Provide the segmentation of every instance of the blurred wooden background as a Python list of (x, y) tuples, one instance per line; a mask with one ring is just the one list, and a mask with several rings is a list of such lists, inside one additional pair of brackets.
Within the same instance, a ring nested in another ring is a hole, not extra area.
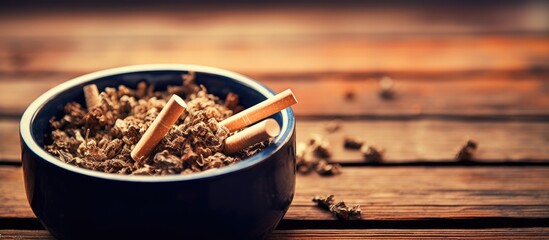
[[(108, 1), (85, 1), (77, 4), (69, 1), (34, 2), (30, 1), (4, 1), (0, 11), (0, 171), (0, 237), (49, 238), (28, 207), (21, 176), (18, 136), (18, 120), (27, 105), (48, 89), (71, 78), (97, 70), (135, 64), (160, 63), (189, 63), (223, 68), (249, 76), (278, 91), (291, 87), (300, 101), (294, 108), (298, 121), (298, 141), (306, 141), (311, 134), (320, 133), (330, 140), (334, 153), (333, 161), (344, 165), (341, 175), (326, 178), (314, 175), (299, 176), (295, 199), (287, 215), (272, 238), (302, 238), (403, 237), (437, 238), (444, 236), (493, 237), (548, 237), (549, 220), (549, 1), (495, 1), (472, 3), (425, 1), (376, 3), (299, 1), (293, 4), (272, 3), (258, 6), (252, 1), (198, 4), (167, 1), (152, 3), (121, 1), (109, 5)], [(363, 205), (363, 219), (359, 221), (337, 221), (328, 213), (314, 207), (311, 198), (318, 194), (335, 194), (336, 198)], [(386, 160), (381, 163), (364, 162), (359, 152), (343, 150), (342, 141), (345, 135), (355, 135), (386, 149)], [(469, 138), (479, 142), (477, 160), (466, 163), (455, 161), (455, 154)], [(385, 75), (395, 80), (395, 97), (389, 100), (379, 97), (379, 80)], [(342, 123), (342, 129), (334, 133), (325, 132), (325, 124), (336, 119)]]

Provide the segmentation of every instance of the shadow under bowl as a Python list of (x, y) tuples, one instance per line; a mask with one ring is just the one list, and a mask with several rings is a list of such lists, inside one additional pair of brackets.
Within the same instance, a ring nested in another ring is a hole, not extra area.
[(254, 239), (263, 238), (274, 230), (286, 212), (293, 198), (295, 189), (295, 122), (293, 111), (289, 108), (271, 116), (281, 125), (281, 132), (270, 146), (259, 153), (236, 164), (211, 171), (186, 175), (158, 176), (135, 176), (111, 174), (84, 169), (64, 163), (44, 150), (45, 142), (52, 130), (48, 121), (54, 116), (59, 117), (63, 115), (63, 106), (72, 100), (84, 104), (82, 87), (93, 82), (102, 90), (106, 87), (115, 87), (119, 85), (135, 88), (138, 82), (144, 81), (155, 86), (156, 91), (166, 90), (167, 85), (181, 85), (181, 75), (192, 71), (196, 72), (196, 82), (205, 86), (210, 92), (223, 99), (230, 90), (239, 95), (241, 104), (245, 107), (249, 107), (275, 94), (260, 83), (238, 74), (215, 68), (191, 65), (159, 64), (131, 66), (101, 71), (82, 76), (66, 82), (46, 92), (29, 106), (21, 119), (20, 128), (23, 167), (26, 192), (30, 205), (38, 219), (53, 236), (59, 239), (115, 239), (175, 238), (208, 239), (216, 238), (231, 239)]

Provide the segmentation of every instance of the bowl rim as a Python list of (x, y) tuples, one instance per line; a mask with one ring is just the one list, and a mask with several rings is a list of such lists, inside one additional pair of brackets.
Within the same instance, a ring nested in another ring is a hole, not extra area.
[[(97, 79), (114, 75), (156, 71), (192, 71), (211, 74), (218, 75), (230, 78), (244, 85), (252, 88), (268, 98), (276, 94), (267, 87), (259, 82), (240, 74), (230, 71), (218, 68), (206, 66), (189, 64), (145, 64), (143, 65), (135, 65), (106, 69), (86, 74), (66, 81), (52, 88), (41, 95), (29, 105), (23, 114), (20, 123), (19, 129), (22, 143), (34, 154), (43, 159), (47, 162), (70, 172), (81, 174), (86, 176), (110, 180), (133, 182), (171, 182), (180, 181), (203, 180), (208, 178), (212, 178), (246, 169), (266, 161), (271, 156), (280, 151), (280, 149), (290, 141), (292, 133), (294, 135), (295, 121), (293, 110), (289, 107), (281, 111), (283, 124), (282, 124), (280, 133), (274, 140), (274, 142), (265, 149), (257, 154), (245, 160), (232, 165), (213, 170), (190, 174), (182, 175), (149, 176), (133, 175), (125, 175), (113, 173), (106, 173), (88, 169), (65, 163), (61, 161), (41, 147), (34, 139), (31, 132), (31, 126), (37, 114), (47, 102), (67, 90)], [(24, 151), (24, 145), (21, 150)]]

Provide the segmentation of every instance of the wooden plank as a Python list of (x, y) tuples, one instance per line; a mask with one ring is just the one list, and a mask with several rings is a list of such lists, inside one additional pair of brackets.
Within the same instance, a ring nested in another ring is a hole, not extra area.
[(360, 204), (364, 213), (362, 220), (404, 220), (409, 219), (416, 220), (424, 218), (467, 218), (490, 217), (547, 217), (549, 213), (549, 168), (538, 167), (472, 168), (436, 168), (432, 167), (404, 168), (367, 168), (345, 167), (341, 175), (327, 178), (312, 174), (308, 176), (298, 178), (296, 189), (296, 195), (289, 211), (284, 219), (317, 220), (333, 218), (329, 213), (320, 210), (311, 204), (311, 199), (316, 195), (334, 194), (337, 199), (343, 200), (350, 204)]
[[(286, 215), (285, 220), (311, 221), (335, 219), (330, 213), (315, 206), (311, 199), (316, 195), (334, 194), (336, 199), (343, 200), (350, 204), (361, 204), (363, 212), (362, 221), (425, 221), (435, 219), (444, 219), (455, 220), (466, 219), (480, 221), (487, 218), (494, 219), (528, 219), (549, 219), (549, 167), (503, 167), (499, 168), (475, 167), (438, 168), (434, 167), (394, 167), (388, 168), (344, 167), (341, 175), (330, 177), (321, 177), (315, 174), (298, 176), (295, 195), (292, 205)], [(16, 167), (1, 166), (0, 174), (0, 218), (35, 218), (28, 205), (24, 191), (21, 168)]]
[[(421, 7), (396, 9), (392, 6), (379, 7), (363, 6), (325, 6), (250, 8), (238, 6), (230, 11), (223, 8), (194, 9), (187, 6), (174, 9), (126, 9), (122, 11), (99, 9), (83, 11), (50, 11), (44, 10), (4, 11), (0, 17), (0, 71), (13, 72), (28, 71), (87, 72), (124, 65), (159, 62), (191, 63), (215, 66), (245, 73), (274, 72), (293, 72), (420, 71), (461, 71), (474, 69), (495, 70), (522, 70), (547, 68), (549, 51), (547, 31), (549, 24), (544, 21), (549, 9), (545, 3), (511, 6), (482, 6), (477, 4), (469, 9), (438, 9), (423, 5)], [(515, 32), (537, 34), (521, 36)], [(465, 12), (467, 16), (467, 21), (462, 20)], [(478, 36), (469, 33), (484, 33)]]
[(353, 229), (337, 230), (325, 229), (319, 230), (315, 229), (299, 230), (278, 230), (268, 237), (268, 239), (358, 239), (446, 239), (450, 238), (465, 239), (527, 239), (534, 238), (538, 239), (545, 238), (549, 238), (549, 228), (495, 228), (493, 229)]
[(12, 217), (15, 218), (35, 218), (35, 217), (30, 207), (25, 194), (22, 167), (6, 166), (0, 166), (0, 203), (1, 209), (0, 218)]
[(462, 167), (454, 168), (417, 167), (403, 168), (375, 168), (345, 167), (341, 175), (326, 178), (313, 174), (298, 178), (295, 198), (289, 211), (286, 215), (285, 219), (313, 220), (334, 219), (330, 214), (315, 207), (310, 200), (316, 195), (323, 195), (334, 194), (337, 199), (345, 201), (349, 204), (361, 204), (363, 212), (362, 220), (417, 220), (427, 218), (467, 218), (490, 217), (549, 217), (549, 168), (540, 167), (508, 168), (488, 168), (484, 167), (466, 168)]
[[(385, 163), (436, 162), (452, 162), (460, 149), (470, 138), (478, 142), (479, 146), (476, 157), (476, 162), (483, 162), (498, 163), (505, 162), (549, 162), (549, 122), (543, 122), (473, 122), (428, 120), (398, 121), (375, 121), (341, 120), (341, 129), (333, 133), (326, 132), (325, 127), (330, 121), (300, 120), (297, 123), (297, 142), (307, 142), (313, 134), (322, 134), (330, 143), (330, 148), (333, 152), (333, 161), (344, 163), (357, 163), (364, 162), (361, 152), (343, 149), (344, 136), (355, 136), (362, 137), (368, 145), (369, 143), (386, 149)], [(4, 144), (0, 144), (0, 161), (9, 162), (20, 162), (20, 152), (18, 130), (18, 122), (14, 120), (0, 120), (0, 139), (5, 139)]]
[[(545, 17), (549, 11), (548, 3), (536, 1), (523, 1), (519, 3), (501, 2), (497, 4), (484, 3), (466, 4), (418, 4), (418, 2), (380, 3), (346, 1), (337, 3), (319, 2), (312, 4), (288, 4), (265, 3), (258, 5), (232, 3), (228, 4), (195, 4), (186, 2), (178, 5), (150, 4), (141, 5), (137, 3), (130, 6), (106, 1), (106, 5), (94, 0), (92, 5), (86, 4), (75, 9), (75, 5), (66, 4), (62, 7), (56, 6), (54, 10), (37, 4), (18, 9), (4, 8), (0, 9), (0, 28), (4, 29), (0, 36), (34, 37), (38, 36), (89, 37), (109, 35), (138, 36), (150, 35), (175, 36), (202, 35), (217, 36), (290, 35), (314, 34), (319, 35), (336, 33), (349, 34), (427, 34), (440, 33), (467, 34), (483, 32), (517, 32), (522, 33), (537, 32), (546, 33), (549, 27)], [(31, 31), (25, 31), (35, 23), (40, 23)]]
[[(266, 238), (270, 240), (283, 239), (338, 239), (363, 239), (367, 238), (384, 239), (437, 239), (448, 238), (471, 239), (529, 239), (534, 238), (536, 239), (549, 238), (549, 228), (493, 228), (489, 229), (334, 229), (317, 229), (295, 230), (276, 230)], [(13, 230), (8, 229), (4, 230), (0, 230), (0, 238), (8, 240), (11, 239), (39, 239), (43, 240), (54, 239), (46, 230)]]
[[(24, 71), (41, 72), (89, 72), (117, 66), (152, 63), (189, 63), (219, 67), (243, 73), (308, 72), (452, 72), (479, 70), (497, 71), (502, 70), (525, 71), (532, 69), (547, 69), (549, 65), (549, 36), (409, 36), (403, 37), (330, 35), (323, 37), (312, 35), (299, 36), (293, 35), (282, 36), (262, 35), (243, 38), (239, 36), (163, 36), (151, 36), (127, 37), (123, 36), (67, 38), (63, 37), (30, 39), (12, 37), (0, 38), (0, 72), (20, 72)], [(127, 30), (137, 32), (140, 28)]]
[[(382, 100), (379, 95), (379, 76), (372, 75), (334, 74), (308, 74), (298, 75), (281, 73), (277, 75), (257, 75), (251, 76), (277, 92), (291, 88), (299, 100), (299, 104), (292, 106), (298, 117), (323, 117), (340, 116), (344, 117), (363, 116), (383, 117), (388, 116), (404, 117), (441, 116), (460, 118), (460, 117), (477, 116), (488, 118), (497, 118), (497, 116), (549, 116), (549, 78), (549, 72), (531, 73), (514, 73), (487, 72), (455, 75), (395, 75), (395, 100)], [(24, 74), (0, 74), (0, 113), (13, 116), (19, 116), (29, 104), (40, 95), (52, 87), (77, 76), (79, 73), (51, 73), (37, 74), (28, 73)], [(349, 92), (355, 96), (351, 101), (345, 97)]]
[(19, 125), (18, 121), (8, 120), (0, 120), (0, 139), (2, 139), (2, 144), (0, 144), (0, 162), (13, 162), (17, 163), (21, 162), (21, 153), (20, 144), (19, 129)]
[[(492, 116), (496, 115), (533, 114), (547, 114), (549, 110), (549, 82), (545, 81), (549, 75), (543, 74), (521, 74), (480, 73), (460, 76), (410, 76), (394, 77), (395, 85), (395, 100), (386, 100), (379, 97), (379, 77), (357, 77), (353, 79), (341, 79), (336, 76), (325, 78), (321, 76), (314, 80), (302, 81), (278, 79), (272, 82), (267, 79), (258, 78), (277, 92), (287, 88), (292, 88), (300, 101), (294, 108), (297, 116), (382, 116), (386, 115), (407, 116), (438, 115), (465, 116), (469, 115)], [(345, 97), (349, 92), (355, 96), (351, 101)]]
[(48, 231), (44, 230), (19, 230), (1, 229), (0, 232), (0, 239), (13, 240), (31, 239), (44, 240), (55, 240), (55, 239)]
[(482, 121), (478, 122), (424, 120), (414, 121), (366, 121), (352, 120), (340, 121), (341, 129), (333, 133), (326, 132), (325, 128), (329, 121), (309, 121), (299, 120), (297, 124), (297, 142), (307, 142), (311, 135), (317, 133), (323, 135), (330, 143), (330, 148), (333, 152), (333, 160), (337, 162), (364, 162), (361, 152), (344, 149), (343, 145), (345, 136), (355, 136), (363, 138), (367, 144), (372, 144), (385, 149), (385, 163), (399, 163), (421, 161), (439, 162), (444, 161), (453, 161), (461, 148), (469, 139), (475, 140), (479, 146), (476, 157), (478, 162), (496, 162), (545, 161), (549, 160), (549, 123), (499, 122)]

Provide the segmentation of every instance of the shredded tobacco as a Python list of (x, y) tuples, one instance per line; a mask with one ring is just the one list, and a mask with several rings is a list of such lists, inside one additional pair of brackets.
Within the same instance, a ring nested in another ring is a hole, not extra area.
[(462, 147), (458, 153), (457, 152), (456, 159), (458, 161), (465, 161), (463, 162), (471, 161), (473, 160), (477, 149), (478, 145), (475, 141), (471, 140), (468, 140), (466, 144)]
[(363, 155), (365, 161), (376, 163), (382, 162), (384, 159), (384, 155), (385, 151), (384, 150), (372, 145), (368, 146), (363, 146), (361, 149), (361, 151)]
[[(135, 90), (122, 85), (117, 88), (106, 88), (100, 95), (101, 102), (99, 106), (87, 110), (78, 103), (72, 101), (64, 106), (65, 115), (59, 119), (53, 118), (49, 121), (54, 130), (46, 141), (52, 144), (44, 146), (46, 150), (64, 162), (88, 169), (110, 173), (137, 175), (153, 175), (188, 174), (231, 165), (255, 154), (270, 144), (270, 140), (253, 145), (231, 156), (227, 156), (222, 153), (224, 139), (232, 134), (224, 127), (218, 128), (217, 123), (243, 109), (239, 102), (238, 94), (229, 93), (224, 101), (213, 95), (208, 93), (206, 87), (194, 83), (195, 73), (182, 74), (183, 84), (179, 86), (168, 86), (166, 91), (154, 91), (154, 85), (147, 86), (146, 82), (140, 82)], [(186, 112), (178, 120), (145, 161), (136, 162), (130, 156), (131, 151), (170, 98), (173, 93), (182, 96), (187, 104)]]
[(394, 82), (393, 79), (387, 76), (385, 76), (380, 80), (379, 84), (380, 84), (379, 96), (384, 100), (390, 100), (395, 98)]
[(328, 122), (325, 127), (325, 130), (330, 133), (333, 133), (341, 129), (341, 124), (339, 120), (333, 120), (329, 122)]
[(326, 176), (336, 175), (341, 173), (341, 168), (339, 164), (335, 163), (330, 163), (329, 160), (331, 158), (332, 154), (330, 150), (328, 141), (324, 139), (321, 135), (314, 135), (309, 141), (308, 143), (301, 142), (297, 144), (296, 155), (296, 166), (297, 172), (304, 174), (310, 173), (312, 170), (316, 171), (319, 175)]
[(341, 173), (341, 168), (339, 164), (330, 163), (326, 160), (322, 159), (317, 162), (315, 169), (318, 174), (323, 176), (327, 176), (336, 175)]
[(355, 136), (345, 136), (344, 139), (344, 148), (349, 149), (356, 150), (360, 150), (364, 143), (364, 141), (362, 138)]
[(361, 214), (361, 210), (360, 205), (348, 206), (342, 201), (335, 203), (334, 195), (330, 195), (326, 197), (315, 196), (311, 201), (316, 202), (318, 207), (328, 210), (335, 216), (339, 219), (347, 220), (360, 218)]

